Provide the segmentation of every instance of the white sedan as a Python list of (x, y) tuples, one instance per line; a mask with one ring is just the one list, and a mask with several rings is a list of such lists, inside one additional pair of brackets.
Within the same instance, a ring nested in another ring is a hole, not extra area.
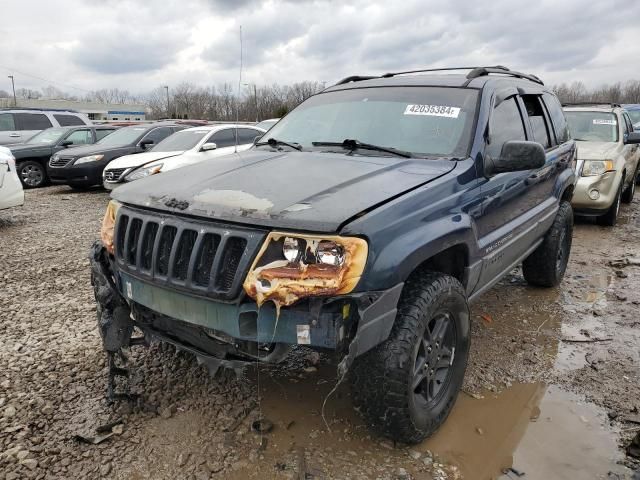
[(24, 192), (16, 168), (15, 160), (9, 149), (0, 146), (0, 209), (4, 209), (16, 206), (23, 205), (24, 201)]
[(249, 125), (222, 124), (222, 125), (201, 126), (185, 129), (175, 133), (163, 140), (147, 152), (119, 157), (108, 164), (103, 172), (103, 181), (104, 187), (111, 190), (124, 183), (136, 180), (158, 173), (245, 150), (251, 147), (255, 138), (263, 135), (265, 130)]

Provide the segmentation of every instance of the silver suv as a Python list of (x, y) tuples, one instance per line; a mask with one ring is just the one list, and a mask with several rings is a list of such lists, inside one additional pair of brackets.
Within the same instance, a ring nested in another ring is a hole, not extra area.
[(0, 109), (0, 145), (19, 143), (25, 142), (42, 130), (53, 127), (91, 125), (92, 123), (86, 115), (78, 112), (66, 110), (19, 109)]

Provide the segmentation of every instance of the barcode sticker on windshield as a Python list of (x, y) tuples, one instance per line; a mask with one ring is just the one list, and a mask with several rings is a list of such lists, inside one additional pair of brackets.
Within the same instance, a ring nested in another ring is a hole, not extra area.
[(437, 116), (451, 118), (458, 118), (460, 110), (459, 107), (432, 105), (425, 105), (415, 104), (413, 105), (407, 105), (404, 115), (418, 115)]
[(616, 121), (615, 120), (605, 119), (593, 119), (593, 124), (598, 125), (616, 125)]

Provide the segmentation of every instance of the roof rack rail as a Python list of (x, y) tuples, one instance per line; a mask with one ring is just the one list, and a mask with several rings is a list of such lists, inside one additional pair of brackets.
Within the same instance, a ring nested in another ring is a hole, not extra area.
[(0, 111), (15, 110), (39, 111), (49, 111), (60, 112), (81, 113), (79, 111), (71, 109), (49, 108), (41, 107), (43, 108), (31, 107), (22, 107), (17, 106), (13, 107), (6, 107), (0, 108)]
[(617, 107), (621, 107), (621, 103), (607, 102), (563, 102), (562, 104), (563, 108), (565, 106), (609, 106), (613, 108)]
[(417, 73), (430, 72), (446, 71), (467, 70), (472, 70), (478, 67), (452, 67), (450, 68), (442, 68), (422, 69), (407, 71), (393, 72), (389, 72), (382, 75), (381, 74), (381, 78), (389, 78), (398, 75)]
[(336, 85), (340, 85), (352, 82), (362, 81), (376, 78), (380, 78), (377, 76), (361, 76), (353, 75), (355, 76), (351, 76), (344, 78), (335, 84)]
[(534, 75), (511, 70), (506, 67), (498, 65), (499, 66), (487, 67), (479, 67), (475, 68), (467, 74), (467, 78), (470, 80), (477, 78), (481, 76), (485, 76), (491, 74), (498, 74), (514, 76), (515, 77), (529, 80), (539, 84), (544, 86), (544, 84), (540, 78)]

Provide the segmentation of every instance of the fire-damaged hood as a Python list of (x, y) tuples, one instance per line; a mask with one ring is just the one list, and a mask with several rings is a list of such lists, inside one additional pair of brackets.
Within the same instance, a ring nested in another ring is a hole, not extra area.
[(276, 152), (253, 149), (247, 152), (222, 157), (157, 175), (122, 186), (111, 194), (114, 199), (127, 204), (215, 219), (269, 227), (324, 232), (336, 231), (344, 222), (361, 212), (381, 204), (400, 194), (440, 177), (455, 168), (456, 162), (448, 160), (434, 160), (379, 156), (361, 156), (357, 154), (318, 152)]

